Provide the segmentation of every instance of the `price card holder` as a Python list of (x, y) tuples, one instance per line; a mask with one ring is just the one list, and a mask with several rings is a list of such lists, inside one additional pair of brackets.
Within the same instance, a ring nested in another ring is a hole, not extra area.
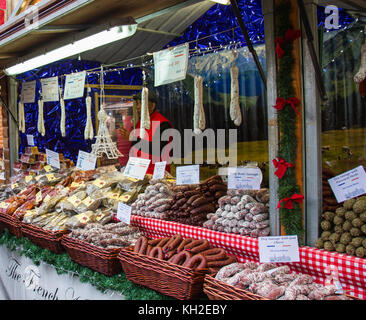
[(154, 166), (153, 179), (158, 179), (156, 180), (163, 179), (165, 176), (165, 171), (167, 162), (165, 161), (161, 162), (154, 163), (156, 164)]
[(27, 135), (27, 140), (28, 146), (35, 146), (34, 137), (33, 135)]
[(60, 169), (60, 157), (59, 153), (52, 151), (48, 149), (46, 149), (47, 163), (49, 165), (56, 168)]
[(134, 157), (130, 157), (123, 173), (124, 176), (135, 179), (139, 180), (143, 180), (144, 179), (149, 166), (151, 161), (150, 159), (146, 159)]
[(346, 201), (346, 200), (354, 198), (366, 193), (366, 173), (362, 165), (339, 175), (328, 180), (330, 186), (336, 198), (338, 203)]
[(96, 156), (86, 152), (79, 150), (77, 163), (76, 167), (81, 170), (85, 171), (94, 170), (96, 166), (97, 158)]
[(118, 203), (117, 214), (117, 218), (121, 221), (127, 224), (130, 224), (131, 218), (131, 213), (132, 211), (131, 206), (125, 204), (121, 202)]
[(258, 237), (259, 259), (260, 263), (265, 263), (269, 262), (276, 263), (282, 263), (299, 262), (300, 260), (298, 241), (297, 234), (292, 236), (276, 236), (262, 237)]
[(188, 166), (181, 166), (176, 168), (176, 184), (178, 185), (195, 184), (199, 184), (200, 182), (200, 166), (198, 165), (192, 165)]
[(259, 168), (245, 167), (238, 167), (236, 168), (232, 167), (228, 169), (228, 189), (245, 190), (260, 190), (261, 184), (263, 177), (261, 170)]

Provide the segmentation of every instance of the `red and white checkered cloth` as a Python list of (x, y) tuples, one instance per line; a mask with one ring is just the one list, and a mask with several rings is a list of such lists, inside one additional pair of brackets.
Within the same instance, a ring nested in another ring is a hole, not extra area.
[[(329, 275), (326, 271), (332, 264), (338, 271), (339, 280), (345, 293), (360, 299), (366, 300), (366, 259), (356, 257), (344, 254), (340, 254), (305, 246), (299, 248), (300, 254), (300, 262), (292, 263), (287, 263), (293, 272), (310, 274), (316, 282), (323, 284)], [(258, 239), (249, 237), (215, 231), (200, 227), (192, 226), (174, 222), (132, 215), (131, 218), (131, 224), (139, 227), (142, 232), (147, 236), (154, 239), (162, 237), (169, 237), (179, 233), (183, 238), (206, 239), (214, 246), (224, 248), (228, 253), (236, 256), (240, 261), (244, 262), (248, 261), (259, 262)]]

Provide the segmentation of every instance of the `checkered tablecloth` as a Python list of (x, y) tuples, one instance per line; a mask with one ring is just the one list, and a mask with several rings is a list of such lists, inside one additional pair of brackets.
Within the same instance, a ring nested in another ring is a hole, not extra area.
[[(338, 277), (343, 289), (347, 294), (361, 299), (366, 300), (366, 259), (351, 256), (305, 246), (299, 248), (300, 254), (300, 262), (293, 263), (289, 263), (290, 268), (295, 272), (308, 274), (312, 276), (316, 282), (323, 284), (329, 275), (326, 270), (330, 266), (334, 266), (338, 271)], [(139, 227), (142, 232), (147, 236), (151, 238), (169, 237), (179, 233), (183, 238), (206, 239), (214, 246), (224, 248), (228, 253), (236, 256), (242, 262), (250, 261), (259, 262), (258, 239), (249, 237), (209, 230), (205, 228), (192, 226), (174, 222), (132, 215), (131, 220), (131, 224)]]

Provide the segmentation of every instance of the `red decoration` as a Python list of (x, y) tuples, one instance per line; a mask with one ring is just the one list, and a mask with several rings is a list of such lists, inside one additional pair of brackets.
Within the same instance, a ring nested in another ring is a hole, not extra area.
[(292, 108), (293, 108), (297, 115), (298, 113), (296, 106), (300, 104), (300, 100), (298, 98), (294, 97), (288, 98), (290, 99), (285, 99), (281, 97), (280, 97), (276, 99), (276, 105), (273, 107), (278, 111), (279, 111), (283, 109), (283, 108), (286, 104), (290, 104)]
[(295, 194), (290, 197), (287, 197), (279, 201), (277, 208), (281, 208), (281, 203), (284, 202), (284, 208), (289, 209), (293, 209), (294, 203), (294, 202), (299, 203), (300, 203), (304, 200), (304, 196), (299, 194)]
[(294, 41), (298, 38), (301, 37), (301, 31), (299, 30), (288, 29), (285, 34), (285, 37), (277, 37), (275, 40), (276, 45), (277, 43), (276, 50), (276, 54), (280, 60), (285, 53), (285, 52), (282, 48), (282, 47), (286, 42), (290, 42)]
[(287, 162), (283, 159), (279, 157), (278, 156), (278, 161), (275, 159), (273, 159), (273, 163), (275, 167), (277, 169), (274, 173), (278, 178), (282, 179), (288, 167), (293, 167), (293, 165), (292, 164)]

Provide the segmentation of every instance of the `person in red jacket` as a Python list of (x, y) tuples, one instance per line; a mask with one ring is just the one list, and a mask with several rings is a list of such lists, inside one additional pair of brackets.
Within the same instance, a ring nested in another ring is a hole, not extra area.
[[(147, 128), (145, 136), (141, 139), (140, 124), (140, 120), (137, 122), (133, 137), (130, 136), (131, 132), (127, 129), (123, 128), (120, 129), (120, 134), (131, 141), (130, 156), (143, 158), (151, 160), (147, 173), (148, 174), (153, 174), (154, 170), (154, 163), (162, 161), (167, 161), (166, 171), (170, 172), (169, 160), (170, 156), (166, 151), (164, 155), (164, 147), (172, 140), (166, 141), (162, 141), (161, 136), (164, 131), (172, 128), (170, 121), (156, 110), (157, 102), (157, 97), (154, 91), (150, 90), (149, 93), (149, 100), (148, 105), (150, 117), (150, 129)], [(138, 115), (141, 115), (141, 92), (134, 96), (134, 100), (136, 101)]]

